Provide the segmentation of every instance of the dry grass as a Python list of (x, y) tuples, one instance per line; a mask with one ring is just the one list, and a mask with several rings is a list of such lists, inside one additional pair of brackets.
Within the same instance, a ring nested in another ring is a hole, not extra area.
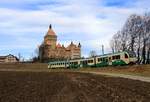
[(100, 72), (116, 73), (123, 74), (137, 75), (141, 76), (145, 76), (150, 77), (150, 64), (148, 65), (141, 65), (125, 66), (118, 66), (114, 67), (110, 66), (109, 67), (93, 68), (87, 68), (73, 69), (69, 70), (71, 69), (55, 69), (51, 70), (47, 68), (47, 64), (39, 63), (18, 63), (14, 64), (0, 64), (0, 69), (1, 71), (5, 70), (10, 71), (37, 71), (42, 72), (40, 71), (53, 72), (62, 72), (66, 71), (64, 72), (80, 71), (85, 71)]
[(150, 77), (150, 64), (148, 65), (140, 65), (126, 66), (121, 66), (111, 67), (113, 66), (98, 68), (85, 68), (87, 69), (83, 68), (79, 70), (81, 71), (86, 71), (101, 72), (115, 73), (124, 74), (134, 75), (143, 76)]

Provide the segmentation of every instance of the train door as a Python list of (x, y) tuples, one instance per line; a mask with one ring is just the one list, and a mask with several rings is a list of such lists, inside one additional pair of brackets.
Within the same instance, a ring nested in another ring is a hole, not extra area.
[(112, 57), (110, 55), (108, 58), (109, 63), (108, 61), (109, 65), (112, 65)]
[(82, 62), (81, 60), (81, 67), (85, 67), (88, 66), (88, 61), (87, 60), (83, 60)]

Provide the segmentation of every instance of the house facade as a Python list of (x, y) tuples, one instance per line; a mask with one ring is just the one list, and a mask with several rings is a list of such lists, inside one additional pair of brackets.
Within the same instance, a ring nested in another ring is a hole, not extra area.
[(0, 63), (14, 63), (19, 62), (19, 59), (15, 56), (10, 54), (6, 56), (0, 56)]

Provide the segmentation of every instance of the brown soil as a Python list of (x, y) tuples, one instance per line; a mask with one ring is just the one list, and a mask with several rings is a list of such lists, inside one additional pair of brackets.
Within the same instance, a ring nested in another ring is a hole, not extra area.
[(88, 74), (71, 72), (13, 72), (1, 71), (0, 74), (0, 102), (149, 102), (150, 98), (150, 83), (120, 78), (115, 78), (97, 75)]

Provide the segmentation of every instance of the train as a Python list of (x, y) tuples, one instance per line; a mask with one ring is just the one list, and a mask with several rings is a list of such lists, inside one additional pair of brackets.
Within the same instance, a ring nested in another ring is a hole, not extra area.
[(119, 52), (106, 54), (92, 57), (86, 58), (76, 59), (61, 61), (57, 61), (49, 62), (48, 64), (48, 68), (51, 69), (67, 68), (69, 69), (70, 68), (79, 68), (94, 67), (99, 67), (114, 66), (120, 66), (134, 64), (137, 62), (136, 54), (134, 52), (128, 51), (122, 51), (124, 52)]

